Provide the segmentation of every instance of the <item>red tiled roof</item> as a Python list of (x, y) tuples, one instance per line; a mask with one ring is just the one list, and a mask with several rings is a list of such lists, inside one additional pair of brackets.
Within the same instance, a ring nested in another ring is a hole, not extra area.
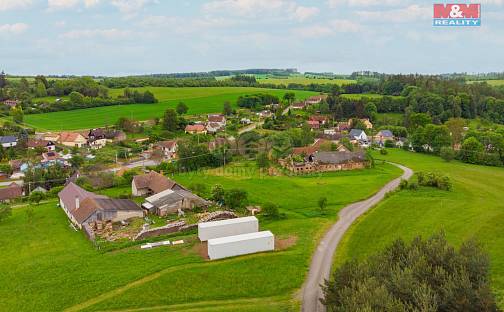
[(208, 121), (210, 122), (214, 122), (221, 123), (225, 121), (225, 117), (223, 115), (217, 114), (213, 114), (215, 115), (208, 115)]
[(159, 193), (168, 189), (172, 189), (177, 186), (182, 187), (175, 182), (158, 173), (154, 171), (152, 171), (147, 174), (135, 176), (133, 182), (137, 189), (142, 189), (146, 188), (150, 189), (154, 193)]
[(60, 135), (60, 139), (59, 137), (60, 142), (74, 142), (81, 136), (85, 138), (81, 133), (71, 132), (62, 132)]
[(177, 141), (175, 140), (171, 140), (167, 141), (163, 141), (157, 142), (157, 145), (163, 147), (163, 148), (172, 149), (177, 145)]
[(196, 131), (197, 132), (201, 132), (205, 130), (205, 126), (200, 124), (198, 125), (187, 125), (185, 129), (185, 131), (192, 132)]

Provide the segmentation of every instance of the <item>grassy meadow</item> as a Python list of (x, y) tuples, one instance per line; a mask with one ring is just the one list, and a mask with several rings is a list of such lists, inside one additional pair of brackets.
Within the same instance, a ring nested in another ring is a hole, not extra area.
[(504, 84), (504, 80), (502, 79), (500, 80), (488, 80), (474, 81), (470, 81), (467, 83), (474, 83), (483, 82), (487, 82), (489, 85), (494, 86), (503, 86)]
[[(277, 236), (277, 251), (209, 262), (200, 256), (203, 250), (194, 233), (180, 237), (188, 242), (181, 246), (141, 250), (136, 246), (101, 253), (79, 233), (69, 227), (66, 217), (55, 202), (33, 206), (35, 216), (29, 220), (26, 207), (15, 209), (12, 217), (0, 223), (0, 243), (2, 250), (0, 261), (0, 311), (99, 311), (117, 309), (151, 308), (158, 311), (178, 311), (188, 309), (195, 311), (283, 311), (300, 307), (294, 298), (303, 281), (308, 269), (310, 256), (318, 239), (335, 220), (337, 211), (349, 203), (369, 197), (390, 180), (400, 175), (400, 170), (390, 165), (380, 165), (373, 169), (298, 177), (261, 175), (252, 162), (229, 165), (226, 170), (216, 169), (200, 173), (175, 175), (174, 179), (187, 186), (202, 182), (208, 189), (218, 182), (227, 189), (242, 188), (248, 191), (251, 204), (278, 203), (286, 218), (278, 220), (260, 220), (262, 230), (270, 230)], [(329, 205), (324, 215), (318, 210), (317, 200), (326, 195)]]
[(464, 240), (474, 237), (480, 241), (488, 252), (491, 260), (491, 275), (494, 289), (498, 297), (500, 307), (504, 309), (504, 239), (502, 225), (504, 221), (504, 203), (503, 199), (504, 189), (504, 168), (477, 166), (455, 162), (447, 163), (438, 157), (395, 150), (389, 150), (389, 155), (377, 157), (406, 165), (416, 171), (433, 171), (449, 175), (455, 187), (450, 192), (427, 188), (421, 188), (416, 191), (405, 190), (395, 193), (361, 218), (350, 230), (336, 254), (336, 264), (351, 258), (361, 259), (379, 250), (397, 238), (409, 240), (419, 235), (426, 237), (440, 230), (445, 230), (448, 239), (457, 246)]
[[(182, 101), (189, 107), (188, 114), (193, 115), (212, 113), (217, 113), (222, 111), (224, 102), (229, 101), (235, 108), (238, 97), (247, 94), (262, 93), (266, 93), (282, 97), (288, 91), (284, 90), (253, 88), (220, 87), (214, 88), (161, 88), (150, 87), (148, 88), (139, 88), (140, 91), (151, 90), (159, 100), (159, 103), (153, 104), (137, 104), (110, 106), (58, 112), (40, 114), (26, 115), (24, 120), (26, 124), (41, 130), (49, 130), (53, 131), (62, 130), (71, 130), (86, 129), (108, 125), (113, 125), (121, 117), (127, 117), (142, 121), (162, 116), (164, 112), (167, 108), (175, 108), (178, 103)], [(318, 93), (307, 91), (295, 91), (297, 99), (304, 99)], [(110, 91), (110, 95), (114, 97), (122, 93), (123, 89), (114, 89)]]

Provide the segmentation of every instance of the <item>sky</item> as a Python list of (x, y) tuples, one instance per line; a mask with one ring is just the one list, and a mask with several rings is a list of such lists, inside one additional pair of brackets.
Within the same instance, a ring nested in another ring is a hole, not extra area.
[(468, 1), (482, 4), (482, 27), (432, 27), (433, 3), (444, 1), (374, 0), (83, 0), (0, 0), (0, 69), (10, 74), (23, 75), (44, 74), (103, 75), (112, 76), (159, 73), (195, 72), (225, 69), (266, 68), (296, 68), (300, 71), (346, 73), (363, 70), (391, 73), (438, 73), (467, 72), (471, 73), (504, 71), (504, 0)]

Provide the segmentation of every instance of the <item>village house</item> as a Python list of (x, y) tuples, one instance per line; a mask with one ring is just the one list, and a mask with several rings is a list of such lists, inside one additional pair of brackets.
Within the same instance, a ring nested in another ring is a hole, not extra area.
[(319, 121), (313, 120), (308, 120), (307, 123), (309, 127), (313, 130), (316, 129), (320, 129), (320, 125)]
[(58, 193), (61, 207), (67, 215), (70, 220), (73, 224), (81, 229), (86, 224), (97, 221), (106, 222), (119, 222), (134, 218), (141, 218), (144, 216), (143, 211), (137, 204), (130, 200), (122, 199), (111, 199), (105, 196), (92, 193), (81, 188), (71, 181), (62, 191)]
[(348, 131), (350, 128), (350, 124), (346, 122), (338, 122), (336, 128), (339, 132), (346, 131)]
[(24, 192), (23, 188), (19, 185), (13, 182), (8, 186), (4, 188), (0, 188), (0, 202), (5, 203), (11, 202), (12, 200), (23, 197), (24, 196)]
[(282, 165), (289, 170), (295, 173), (309, 173), (318, 172), (341, 171), (360, 169), (366, 168), (368, 162), (363, 152), (333, 151), (328, 152), (316, 152), (311, 154), (307, 154), (301, 162), (297, 161), (291, 157), (281, 161), (281, 165)]
[(329, 128), (331, 129), (324, 129), (323, 134), (328, 135), (334, 135), (339, 132), (334, 128)]
[(88, 134), (87, 137), (87, 142), (89, 146), (93, 149), (100, 149), (106, 146), (107, 142), (107, 139), (105, 134), (105, 130), (100, 128), (96, 128), (98, 129), (91, 129)]
[(329, 97), (326, 95), (318, 95), (316, 96), (312, 96), (308, 98), (305, 102), (308, 105), (314, 105), (319, 104), (323, 101), (324, 101)]
[(222, 131), (224, 130), (224, 126), (221, 125), (223, 124), (213, 122), (209, 122), (206, 126), (206, 129), (207, 133), (211, 134), (215, 134), (220, 131)]
[(390, 130), (380, 130), (376, 135), (374, 138), (375, 141), (382, 145), (387, 141), (394, 141), (395, 139), (394, 135), (393, 134)]
[(49, 151), (47, 152), (42, 154), (42, 158), (43, 158), (41, 162), (45, 163), (50, 162), (55, 162), (61, 158), (60, 154), (54, 151)]
[(75, 132), (62, 132), (59, 136), (59, 140), (58, 138), (59, 143), (65, 146), (72, 147), (76, 147), (80, 148), (86, 145), (87, 144), (87, 140), (85, 136), (79, 133)]
[(47, 132), (49, 133), (45, 133), (39, 134), (37, 135), (37, 139), (44, 140), (44, 141), (59, 142), (60, 135), (56, 133)]
[(190, 134), (207, 134), (207, 131), (205, 126), (201, 124), (196, 124), (194, 125), (187, 125), (185, 129), (185, 133)]
[(19, 103), (20, 105), (20, 102), (16, 100), (6, 100), (2, 103), (7, 106), (11, 108), (16, 107)]
[(300, 102), (292, 104), (292, 109), (297, 110), (301, 110), (305, 109), (306, 105), (304, 102)]
[(162, 192), (168, 189), (173, 190), (183, 190), (184, 188), (175, 182), (158, 173), (154, 171), (150, 171), (149, 173), (135, 176), (132, 181), (132, 192), (133, 196), (148, 196)]
[(178, 145), (176, 140), (170, 140), (168, 141), (161, 141), (156, 143), (154, 147), (156, 149), (157, 149), (161, 151), (165, 160), (171, 160), (175, 158), (176, 158), (176, 154), (178, 149)]
[(208, 123), (214, 123), (219, 124), (220, 127), (223, 128), (226, 126), (226, 119), (224, 115), (220, 114), (211, 114), (209, 115), (208, 116)]
[(248, 118), (243, 118), (240, 120), (240, 124), (247, 125), (251, 124), (251, 120)]
[(310, 122), (311, 121), (317, 121), (322, 126), (327, 124), (329, 119), (327, 116), (319, 115), (313, 115), (309, 117)]
[(29, 149), (44, 148), (48, 150), (46, 151), (55, 151), (56, 149), (56, 145), (54, 141), (50, 141), (34, 139), (28, 139), (27, 144), (27, 148)]
[(150, 213), (163, 217), (169, 214), (177, 213), (177, 212), (185, 210), (191, 210), (197, 207), (204, 207), (210, 205), (207, 201), (192, 193), (184, 189), (168, 189), (144, 199), (146, 200), (141, 206)]
[(368, 141), (368, 137), (364, 131), (359, 129), (352, 129), (349, 134), (349, 138), (351, 142), (356, 143), (367, 143)]
[(257, 115), (258, 117), (263, 118), (268, 118), (272, 117), (273, 114), (272, 113), (270, 110), (263, 110), (257, 113)]
[[(365, 118), (363, 119), (357, 119), (359, 120), (365, 125), (367, 129), (372, 129), (373, 127), (373, 125), (369, 119)], [(352, 119), (350, 119), (349, 118), (348, 125), (352, 125)]]
[(3, 148), (8, 148), (17, 146), (18, 142), (18, 138), (14, 136), (0, 136), (0, 144), (1, 144)]

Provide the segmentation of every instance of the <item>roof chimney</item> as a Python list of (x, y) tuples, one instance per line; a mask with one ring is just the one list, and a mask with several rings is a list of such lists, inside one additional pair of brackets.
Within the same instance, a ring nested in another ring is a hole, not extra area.
[(79, 209), (80, 207), (80, 200), (78, 196), (76, 196), (75, 199), (75, 209)]

